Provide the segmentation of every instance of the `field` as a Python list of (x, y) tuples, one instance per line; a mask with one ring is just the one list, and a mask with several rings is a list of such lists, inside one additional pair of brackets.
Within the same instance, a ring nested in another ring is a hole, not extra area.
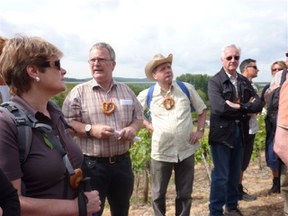
[[(249, 191), (250, 194), (254, 194), (257, 196), (257, 200), (251, 202), (239, 201), (239, 208), (245, 216), (283, 216), (283, 200), (280, 194), (276, 194), (268, 195), (268, 191), (271, 187), (272, 183), (272, 175), (270, 169), (266, 167), (266, 166), (263, 154), (262, 155), (262, 159), (260, 163), (257, 161), (252, 161), (244, 175), (243, 184)], [(191, 216), (208, 216), (209, 212), (208, 210), (209, 200), (210, 182), (203, 163), (200, 163), (195, 166), (195, 177), (192, 197), (193, 201), (191, 211)], [(145, 205), (135, 201), (135, 193), (132, 198), (129, 216), (152, 216), (153, 214), (151, 204)], [(166, 207), (166, 216), (175, 216), (175, 207), (174, 203), (175, 195), (175, 188), (173, 182), (173, 178), (171, 180), (167, 194)], [(110, 216), (109, 208), (106, 206), (103, 216)]]

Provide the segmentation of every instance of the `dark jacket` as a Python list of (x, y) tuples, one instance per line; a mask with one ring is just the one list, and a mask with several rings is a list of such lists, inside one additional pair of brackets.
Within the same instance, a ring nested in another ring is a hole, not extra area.
[[(211, 108), (210, 121), (209, 144), (223, 144), (233, 148), (235, 140), (233, 132), (238, 123), (240, 124), (241, 132), (243, 140), (248, 136), (249, 128), (249, 118), (248, 113), (256, 113), (261, 112), (263, 106), (261, 101), (259, 97), (255, 92), (250, 82), (247, 78), (242, 75), (238, 73), (237, 81), (238, 89), (238, 94), (240, 98), (240, 110), (232, 108), (228, 105), (227, 105), (225, 101), (228, 100), (235, 103), (237, 99), (236, 96), (236, 90), (234, 86), (225, 72), (223, 68), (218, 73), (209, 80), (208, 87), (208, 94)], [(252, 96), (256, 99), (253, 103), (249, 102)]]

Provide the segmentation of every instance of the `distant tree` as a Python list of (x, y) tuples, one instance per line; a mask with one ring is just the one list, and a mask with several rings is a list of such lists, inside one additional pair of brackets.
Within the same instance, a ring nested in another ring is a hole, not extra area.
[(207, 96), (208, 94), (208, 86), (209, 76), (205, 74), (206, 75), (198, 74), (190, 74), (186, 73), (188, 74), (184, 74), (176, 78), (176, 80), (177, 80), (189, 83), (193, 85), (194, 85), (195, 89), (198, 90), (202, 90)]

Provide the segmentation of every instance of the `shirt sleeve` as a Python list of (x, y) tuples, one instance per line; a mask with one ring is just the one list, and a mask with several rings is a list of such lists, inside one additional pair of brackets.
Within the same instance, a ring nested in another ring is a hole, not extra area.
[(286, 80), (282, 87), (281, 87), (279, 103), (278, 118), (277, 125), (283, 128), (284, 128), (288, 129), (288, 111), (287, 113), (288, 107), (288, 80)]
[(193, 85), (189, 84), (188, 86), (185, 82), (186, 87), (188, 87), (189, 92), (190, 96), (190, 100), (198, 115), (199, 114), (203, 113), (204, 110), (208, 108), (207, 107), (202, 99), (199, 95), (197, 91), (196, 90)]
[(63, 103), (62, 107), (62, 111), (67, 122), (76, 121), (82, 122), (81, 107), (81, 100), (77, 85), (69, 92), (69, 93), (66, 97)]

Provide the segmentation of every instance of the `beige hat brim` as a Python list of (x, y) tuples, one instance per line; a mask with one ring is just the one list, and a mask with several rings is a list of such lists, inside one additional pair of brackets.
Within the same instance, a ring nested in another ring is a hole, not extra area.
[(152, 71), (158, 66), (164, 63), (168, 63), (172, 64), (173, 56), (174, 55), (170, 54), (165, 58), (163, 55), (159, 54), (156, 54), (150, 62), (146, 65), (145, 70), (146, 77), (150, 80), (155, 81), (155, 79), (153, 77)]

